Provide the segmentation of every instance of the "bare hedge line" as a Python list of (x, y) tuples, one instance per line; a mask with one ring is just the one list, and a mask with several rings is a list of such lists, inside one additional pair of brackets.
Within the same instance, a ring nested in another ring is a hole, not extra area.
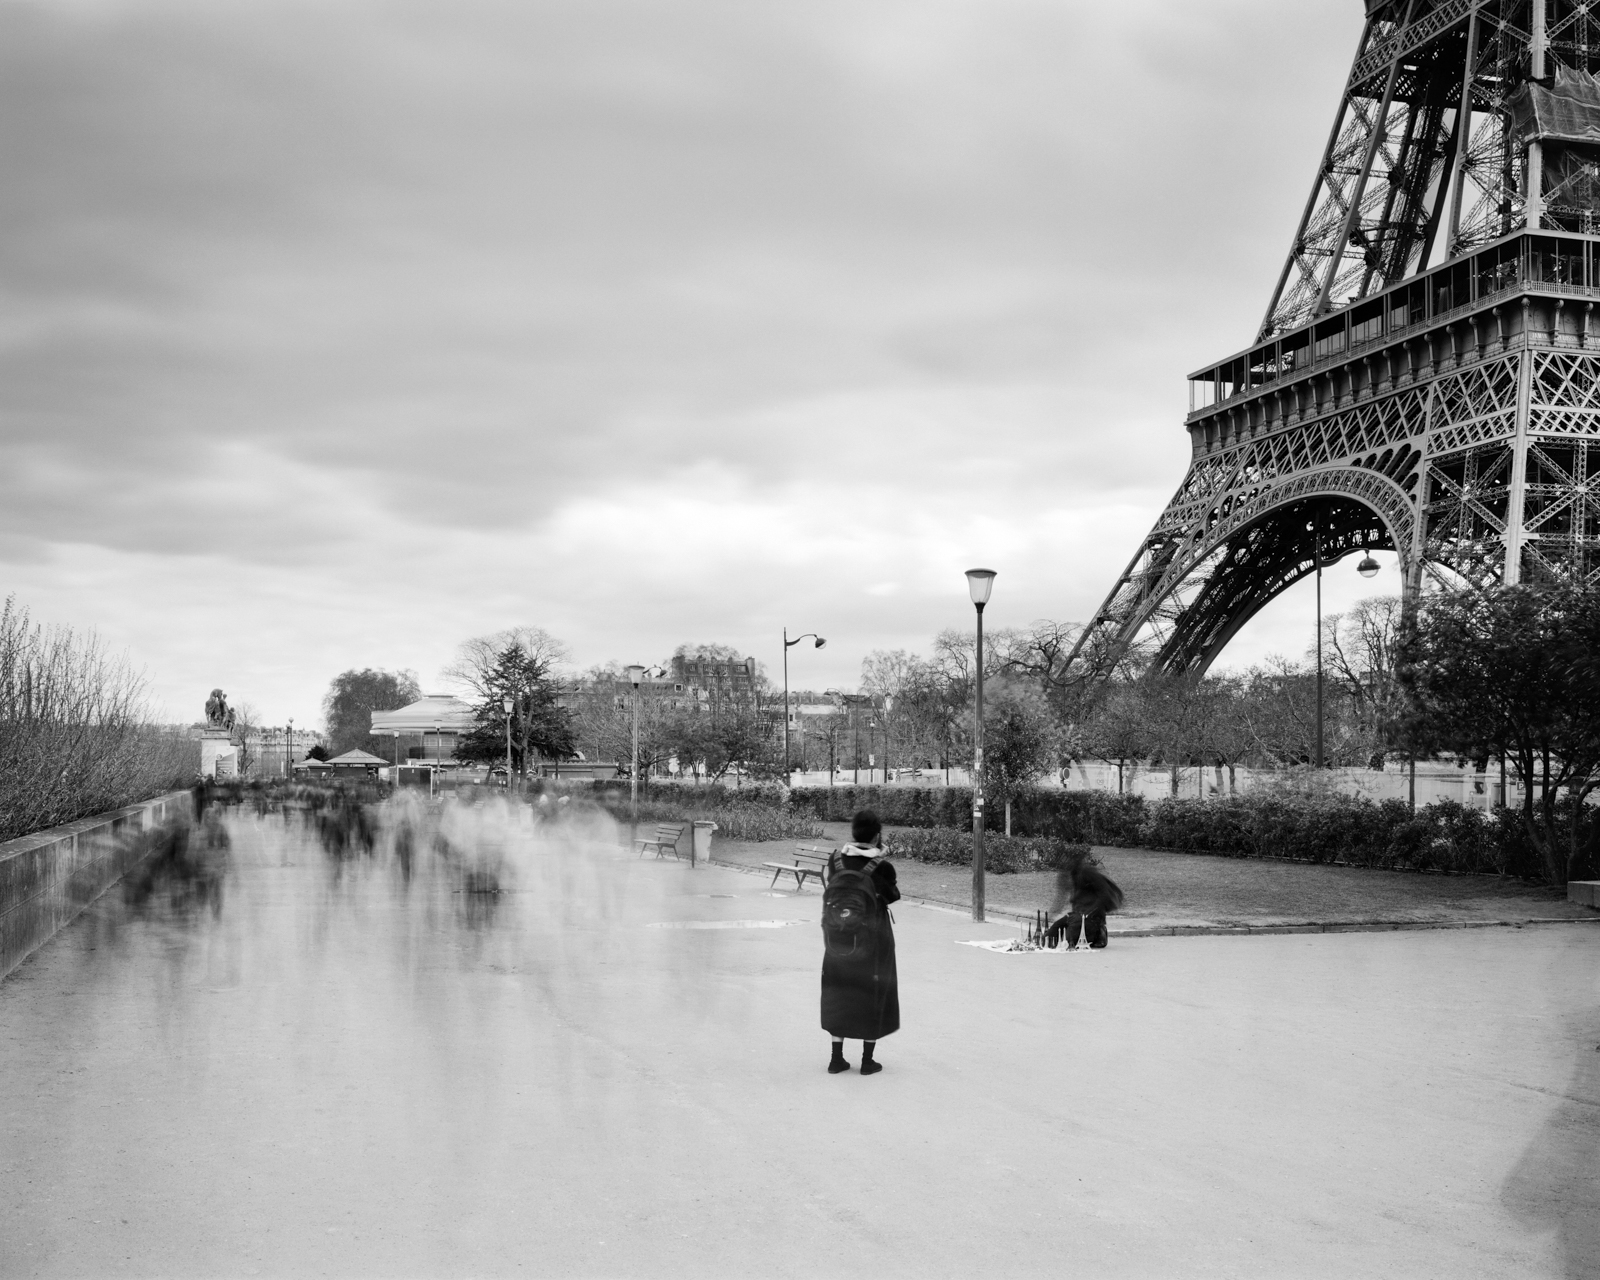
[(0, 841), (119, 808), (192, 783), (199, 770), (200, 746), (177, 731), (149, 724), (143, 677), (121, 657), (107, 653), (98, 635), (34, 624), (27, 612), (8, 597), (0, 611)]

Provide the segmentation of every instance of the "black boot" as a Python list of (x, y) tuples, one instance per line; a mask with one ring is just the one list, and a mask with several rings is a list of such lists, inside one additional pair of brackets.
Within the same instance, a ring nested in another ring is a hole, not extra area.
[(875, 1074), (883, 1069), (882, 1064), (877, 1063), (874, 1058), (875, 1041), (865, 1041), (863, 1045), (863, 1055), (860, 1070), (863, 1075)]
[(828, 1069), (829, 1073), (834, 1074), (850, 1070), (851, 1064), (843, 1057), (843, 1046), (842, 1041), (832, 1041), (832, 1056)]

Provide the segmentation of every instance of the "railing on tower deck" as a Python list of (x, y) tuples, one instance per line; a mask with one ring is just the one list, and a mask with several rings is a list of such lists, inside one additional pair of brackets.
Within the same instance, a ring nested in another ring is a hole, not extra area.
[[(1600, 316), (1595, 329), (1586, 337), (1541, 327), (1487, 338), (1484, 342), (1463, 344), (1453, 355), (1444, 355), (1436, 362), (1427, 358), (1375, 384), (1364, 384), (1351, 392), (1232, 433), (1226, 439), (1210, 431), (1194, 444), (1193, 456), (1209, 456), (1289, 428), (1309, 424), (1362, 403), (1390, 395), (1409, 387), (1424, 384), (1444, 373), (1485, 363), (1519, 347), (1553, 350), (1589, 350), (1600, 353)], [(1504, 289), (1502, 296), (1513, 299), (1529, 293), (1562, 295), (1600, 300), (1600, 287), (1537, 284)], [(1475, 310), (1494, 297), (1485, 297), (1478, 302), (1441, 315), (1428, 327), (1432, 328)], [(1344, 361), (1332, 361), (1305, 370), (1306, 379), (1331, 365), (1348, 362), (1348, 354)], [(1300, 377), (1280, 385), (1285, 388), (1300, 384)], [(1204, 427), (1207, 419), (1191, 423), (1195, 427)], [(1235, 401), (1249, 398), (1242, 394)]]
[[(1277, 386), (1287, 386), (1347, 363), (1359, 350), (1386, 347), (1478, 313), (1525, 293), (1600, 298), (1600, 239), (1572, 233), (1523, 232), (1446, 263), (1243, 352), (1190, 376), (1191, 400), (1190, 423)], [(1319, 329), (1332, 348), (1319, 355), (1316, 350)], [(1196, 396), (1214, 395), (1223, 386), (1226, 393), (1206, 403), (1195, 404)], [(1351, 324), (1355, 315), (1368, 315), (1361, 327)], [(1364, 328), (1375, 319), (1376, 327), (1358, 335), (1356, 328)], [(1465, 289), (1468, 297), (1458, 304), (1453, 298)], [(1395, 316), (1403, 311), (1406, 317), (1396, 324)]]

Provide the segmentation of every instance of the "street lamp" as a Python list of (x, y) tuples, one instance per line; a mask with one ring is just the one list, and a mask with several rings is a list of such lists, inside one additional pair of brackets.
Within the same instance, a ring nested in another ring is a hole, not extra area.
[(511, 714), (515, 704), (512, 696), (508, 692), (502, 696), (502, 705), (506, 719), (506, 786), (509, 797), (512, 784), (512, 725)]
[(293, 718), (289, 717), (287, 721), (287, 746), (286, 777), (292, 781), (293, 755)]
[(645, 668), (640, 665), (632, 665), (627, 668), (627, 675), (633, 689), (632, 706), (632, 754), (630, 774), (631, 796), (631, 822), (633, 830), (633, 839), (637, 839), (638, 780), (639, 766), (639, 689), (645, 674)]
[(1316, 599), (1315, 738), (1314, 766), (1319, 770), (1324, 767), (1324, 736), (1323, 703), (1324, 678), (1323, 669), (1322, 588), (1322, 564), (1321, 543), (1324, 508), (1319, 503), (1313, 521), (1314, 558), (1316, 582)]
[(785, 712), (784, 727), (784, 744), (785, 784), (789, 785), (791, 781), (789, 734), (790, 710), (788, 672), (788, 649), (808, 638), (813, 638), (815, 650), (825, 647), (826, 640), (815, 633), (806, 633), (793, 639), (788, 638), (785, 626), (783, 635), (784, 708)]
[(984, 880), (983, 737), (983, 613), (990, 596), (996, 572), (988, 569), (971, 569), (966, 572), (970, 596), (976, 611), (976, 677), (973, 799), (972, 919), (977, 923), (985, 920)]
[[(1316, 665), (1315, 768), (1322, 769), (1325, 764), (1324, 733), (1324, 664), (1323, 660), (1324, 642), (1322, 616), (1322, 570), (1324, 561), (1321, 551), (1324, 508), (1319, 505), (1313, 521), (1314, 555), (1316, 582)], [(1368, 551), (1357, 565), (1357, 573), (1365, 579), (1371, 579), (1380, 571), (1380, 565)]]
[(859, 786), (859, 719), (857, 714), (858, 704), (852, 699), (849, 703), (852, 732), (853, 786)]
[(883, 701), (884, 719), (884, 751), (883, 780), (886, 787), (889, 782), (890, 719), (893, 703), (893, 696), (885, 696)]

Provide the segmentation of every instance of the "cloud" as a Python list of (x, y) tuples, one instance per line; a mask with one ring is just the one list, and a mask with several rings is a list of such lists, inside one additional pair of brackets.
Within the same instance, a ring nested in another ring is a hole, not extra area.
[(463, 636), (529, 620), (566, 637), (583, 661), (659, 656), (690, 635), (753, 646), (790, 620), (831, 625), (829, 682), (849, 683), (866, 649), (916, 645), (959, 614), (967, 560), (993, 560), (1026, 616), (1087, 617), (1183, 474), (1184, 372), (1244, 344), (1260, 315), (1310, 178), (1360, 16), (1341, 0), (1283, 8), (1266, 0), (1100, 5), (1022, 0), (819, 3), (349, 3), (39, 0), (0, 10), (0, 569), (41, 613), (124, 636), (176, 705), (228, 680), (268, 715), (305, 714), (337, 669), (373, 663), (436, 669)]

